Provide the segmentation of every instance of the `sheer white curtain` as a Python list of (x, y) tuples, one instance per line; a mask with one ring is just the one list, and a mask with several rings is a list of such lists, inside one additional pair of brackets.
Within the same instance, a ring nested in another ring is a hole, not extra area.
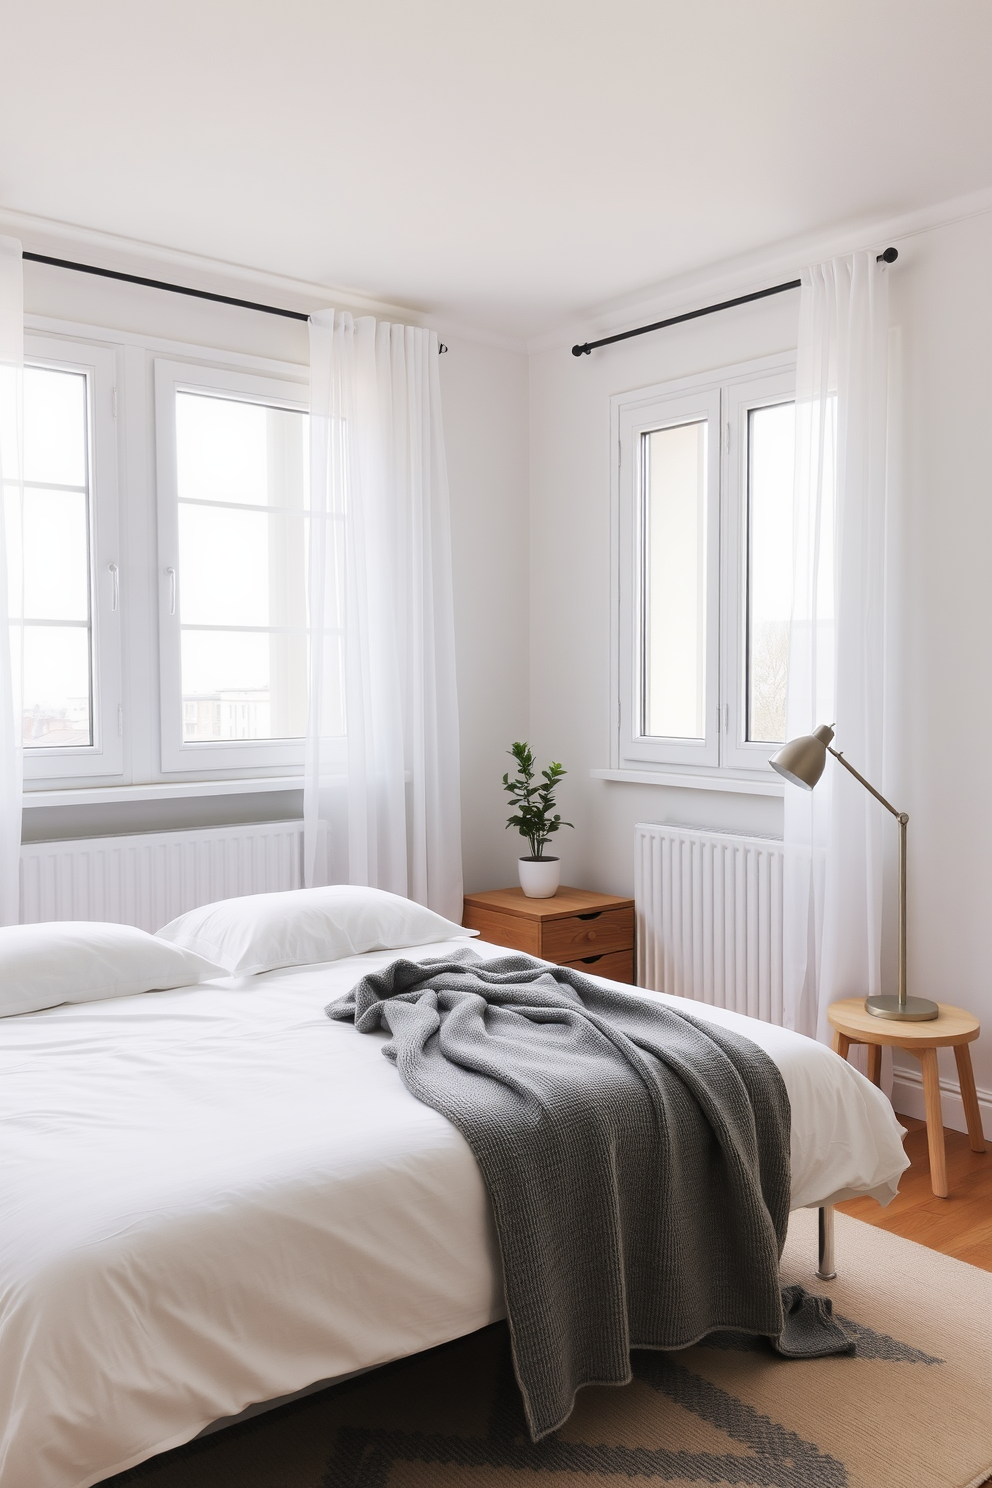
[(0, 236), (0, 489), (3, 498), (0, 504), (0, 924), (13, 924), (19, 921), (19, 871), (22, 800), (22, 725), (21, 682), (23, 645), (20, 543), (23, 481), (23, 286), (21, 242)]
[(304, 793), (306, 883), (366, 883), (410, 897), (459, 922), (462, 910), (458, 732), (448, 497), (439, 387), (437, 336), (424, 330), (326, 310), (310, 317), (311, 423), (309, 610), (311, 633), (310, 703)]
[[(882, 790), (886, 487), (888, 290), (887, 269), (870, 253), (859, 253), (812, 267), (802, 278), (797, 377), (793, 616), (790, 637), (787, 738), (808, 734), (820, 723), (835, 725), (835, 747)], [(826, 1037), (825, 1009), (838, 998), (879, 993), (882, 901), (882, 864), (888, 815), (848, 773), (831, 760), (814, 792), (785, 787), (785, 1016), (788, 1025), (810, 1035)]]

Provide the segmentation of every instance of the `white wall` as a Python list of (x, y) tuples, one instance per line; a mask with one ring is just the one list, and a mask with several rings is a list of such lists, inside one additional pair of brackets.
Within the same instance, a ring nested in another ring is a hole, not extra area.
[[(988, 656), (992, 645), (992, 480), (987, 432), (992, 401), (992, 300), (987, 285), (992, 256), (992, 217), (985, 215), (895, 242), (901, 253), (891, 277), (893, 322), (901, 328), (903, 378), (901, 530), (894, 537), (895, 610), (890, 650), (893, 685), (891, 793), (910, 814), (910, 990), (971, 1009), (987, 1027), (972, 1053), (992, 1135), (992, 981), (988, 925), (992, 917), (992, 774), (984, 767), (992, 725)], [(574, 359), (566, 346), (531, 357), (531, 736), (539, 754), (561, 758), (571, 773), (562, 791), (563, 812), (577, 824), (563, 850), (566, 880), (617, 893), (633, 891), (633, 823), (644, 819), (781, 836), (781, 802), (775, 799), (591, 780), (589, 770), (609, 764), (610, 484), (609, 398), (613, 394), (796, 346), (798, 294), (787, 294)], [(896, 1107), (922, 1115), (918, 1068), (908, 1056), (896, 1056)], [(945, 1119), (963, 1127), (959, 1103), (945, 1101)], [(941, 1068), (953, 1084), (953, 1056)]]
[(504, 752), (528, 731), (529, 553), (528, 549), (527, 420), (527, 358), (523, 356), (445, 337), (450, 349), (441, 364), (446, 446), (451, 487), (457, 657), (461, 731), (463, 856), (466, 893), (515, 882), (519, 839), (506, 832), (501, 778), (509, 763)]
[[(527, 514), (527, 365), (524, 353), (497, 349), (446, 330), (441, 372), (451, 497), (462, 752), (466, 882), (474, 888), (512, 877), (512, 844), (504, 834), (499, 785), (501, 751), (527, 728)], [(108, 339), (121, 332), (308, 365), (308, 337), (306, 324), (29, 263), (25, 264), (26, 313), (105, 329)], [(24, 813), (26, 840), (299, 816), (302, 798), (299, 790), (105, 806), (31, 808)], [(154, 547), (154, 449), (130, 447), (122, 467), (124, 534), (132, 570), (142, 583), (125, 640), (131, 685), (131, 714), (155, 736), (158, 704), (155, 667), (157, 598)], [(219, 279), (208, 287), (237, 296), (307, 309), (280, 289)], [(139, 347), (129, 352), (126, 395), (151, 402), (151, 359)], [(106, 262), (106, 255), (84, 243), (38, 243), (24, 246), (85, 262)], [(115, 267), (180, 283), (191, 282), (180, 264), (157, 266), (114, 262)], [(129, 778), (138, 784), (155, 777), (155, 748), (130, 753)]]
[[(989, 291), (989, 265), (992, 260), (992, 216), (983, 215), (927, 233), (903, 246), (892, 280), (892, 316), (901, 327), (903, 351), (903, 452), (904, 532), (901, 556), (902, 580), (897, 649), (901, 662), (897, 727), (902, 746), (894, 755), (894, 788), (909, 815), (909, 945), (911, 990), (967, 1008), (984, 1022), (983, 1037), (972, 1049), (977, 1083), (985, 1092), (986, 1131), (992, 1137), (992, 961), (989, 934), (992, 909), (992, 779), (986, 766), (992, 729), (989, 657), (992, 646), (992, 470), (988, 435), (992, 397), (992, 298)], [(897, 1058), (897, 1105), (913, 1114), (923, 1114), (918, 1072), (910, 1058)], [(941, 1054), (942, 1076), (954, 1081), (953, 1056)]]

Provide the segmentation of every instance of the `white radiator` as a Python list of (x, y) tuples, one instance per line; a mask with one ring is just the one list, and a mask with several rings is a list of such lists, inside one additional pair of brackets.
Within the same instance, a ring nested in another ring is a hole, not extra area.
[(687, 997), (781, 1024), (783, 1012), (782, 946), (783, 844), (773, 840), (644, 823), (635, 826), (635, 893), (637, 938), (638, 984), (654, 990)]
[(95, 920), (125, 923), (153, 932), (177, 916), (200, 905), (235, 896), (296, 888), (302, 885), (302, 820), (24, 844), (21, 855), (21, 919), (25, 924), (53, 920)]

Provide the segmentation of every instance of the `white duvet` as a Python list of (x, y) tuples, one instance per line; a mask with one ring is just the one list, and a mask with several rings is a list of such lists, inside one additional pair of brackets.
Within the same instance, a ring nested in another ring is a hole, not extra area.
[[(325, 1017), (324, 1005), (399, 953), (394, 951), (197, 987), (52, 1010), (0, 1020), (0, 1488), (83, 1488), (196, 1435), (209, 1422), (308, 1385), (426, 1348), (483, 1326), (502, 1315), (502, 1290), (487, 1198), (471, 1151), (450, 1123), (409, 1096), (376, 1037)], [(775, 1027), (693, 1003), (692, 1012), (738, 1029), (764, 1048), (781, 1069), (792, 1104), (793, 1208), (869, 1192), (886, 1203), (907, 1163), (892, 1110), (880, 1091), (823, 1046)], [(415, 960), (437, 955), (462, 941), (405, 951)]]

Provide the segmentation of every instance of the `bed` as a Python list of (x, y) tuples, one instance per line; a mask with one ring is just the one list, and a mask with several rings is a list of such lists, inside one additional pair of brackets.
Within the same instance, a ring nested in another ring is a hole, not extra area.
[[(0, 1260), (0, 1488), (84, 1488), (182, 1442), (245, 1408), (430, 1347), (480, 1328), (503, 1315), (499, 1263), (485, 1190), (466, 1142), (443, 1118), (408, 1094), (375, 1037), (325, 1017), (324, 1005), (401, 954), (420, 961), (465, 945), (462, 939), (380, 952), (156, 993), (48, 1009), (0, 1021), (0, 1114), (3, 1124)], [(782, 1072), (792, 1106), (792, 1207), (831, 1204), (861, 1193), (888, 1202), (906, 1165), (899, 1126), (881, 1092), (826, 1048), (783, 1029), (694, 1003), (695, 1014), (740, 1030), (766, 1050)], [(499, 947), (474, 942), (483, 957), (504, 954)]]

